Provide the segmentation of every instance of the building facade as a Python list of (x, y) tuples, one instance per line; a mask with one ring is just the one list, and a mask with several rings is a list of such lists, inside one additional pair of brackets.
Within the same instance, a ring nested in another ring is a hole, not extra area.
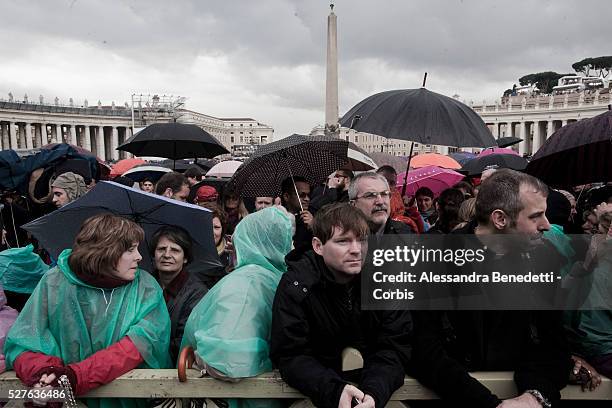
[[(70, 105), (61, 105), (57, 99), (54, 104), (45, 104), (41, 96), (39, 103), (29, 102), (26, 96), (23, 101), (15, 101), (10, 94), (8, 100), (0, 100), (0, 144), (2, 149), (22, 150), (39, 148), (50, 143), (69, 143), (86, 149), (105, 160), (118, 160), (132, 155), (115, 149), (132, 135), (133, 129), (132, 109), (127, 104), (120, 106), (103, 106), (99, 101), (96, 107), (89, 107), (86, 102), (80, 106), (75, 106), (71, 99)], [(273, 128), (250, 118), (219, 118), (186, 109), (171, 110), (155, 107), (140, 107), (135, 109), (134, 124), (136, 129), (155, 123), (177, 122), (194, 124), (201, 127), (215, 137), (230, 151), (235, 150), (235, 146), (244, 145), (256, 146), (273, 140)]]
[(492, 103), (484, 102), (480, 105), (469, 104), (480, 115), (491, 131), (495, 138), (508, 137), (520, 137), (524, 141), (512, 147), (520, 152), (519, 153), (532, 156), (552, 134), (561, 127), (573, 122), (593, 117), (607, 111), (612, 102), (608, 88), (601, 91), (585, 92), (557, 95), (520, 95), (503, 98)]

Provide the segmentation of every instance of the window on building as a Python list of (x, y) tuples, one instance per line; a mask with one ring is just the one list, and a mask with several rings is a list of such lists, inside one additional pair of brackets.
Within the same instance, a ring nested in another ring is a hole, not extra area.
[(240, 143), (243, 143), (244, 141), (243, 136), (240, 136)]
[(414, 143), (414, 147), (417, 148), (419, 147), (419, 144), (418, 143)]
[(240, 124), (241, 127), (243, 127), (243, 124)]
[(355, 135), (354, 138), (355, 143), (358, 143), (358, 135)]
[(235, 124), (230, 124), (231, 127), (235, 126), (233, 125)]
[(267, 136), (261, 136), (261, 143), (263, 144), (267, 143)]
[(346, 141), (349, 141), (349, 136), (347, 135), (346, 137), (345, 135)]
[(231, 143), (234, 143), (234, 136), (231, 136), (230, 140), (231, 138)]
[(231, 133), (230, 131), (230, 134), (234, 134), (233, 130)]
[(240, 132), (241, 136), (244, 132)]

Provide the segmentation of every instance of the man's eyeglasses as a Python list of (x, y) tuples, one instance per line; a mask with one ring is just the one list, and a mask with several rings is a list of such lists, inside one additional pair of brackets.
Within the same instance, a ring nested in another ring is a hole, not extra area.
[(391, 195), (390, 191), (384, 191), (380, 192), (368, 192), (363, 194), (363, 195), (355, 197), (355, 199), (364, 199), (369, 201), (374, 200), (378, 197), (383, 198), (387, 198)]

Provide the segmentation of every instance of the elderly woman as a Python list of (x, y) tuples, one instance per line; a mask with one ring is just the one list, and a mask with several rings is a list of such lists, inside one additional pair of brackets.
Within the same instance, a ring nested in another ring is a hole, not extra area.
[(150, 243), (150, 250), (155, 262), (155, 269), (154, 274), (161, 286), (171, 320), (170, 341), (170, 355), (173, 361), (177, 359), (185, 325), (192, 310), (206, 293), (208, 289), (199, 278), (188, 272), (188, 265), (193, 259), (193, 242), (187, 231), (179, 227), (173, 226), (165, 226), (156, 231)]
[[(138, 225), (126, 219), (108, 214), (102, 214), (86, 219), (76, 237), (73, 247), (60, 253), (57, 266), (44, 275), (8, 335), (5, 346), (7, 368), (13, 368), (24, 384), (29, 387), (58, 386), (58, 379), (69, 382), (75, 396), (82, 395), (137, 367), (148, 368), (166, 368), (171, 365), (167, 354), (170, 325), (168, 314), (159, 286), (151, 275), (139, 269), (138, 264), (142, 258), (137, 247), (144, 237), (144, 232)], [(144, 405), (140, 400), (87, 400), (88, 407), (107, 406), (135, 406)]]
[(88, 190), (83, 177), (73, 172), (67, 172), (59, 175), (51, 184), (53, 196), (52, 200), (53, 204), (59, 208), (77, 199), (86, 193)]

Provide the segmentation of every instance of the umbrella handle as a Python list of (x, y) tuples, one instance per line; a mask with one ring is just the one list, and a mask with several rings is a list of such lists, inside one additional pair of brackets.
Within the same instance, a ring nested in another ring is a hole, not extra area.
[(195, 359), (193, 346), (188, 346), (183, 348), (180, 354), (178, 361), (178, 367), (177, 367), (179, 382), (187, 382), (186, 368), (192, 368)]
[(294, 178), (289, 165), (287, 162), (286, 164), (288, 168), (293, 185), (295, 193), (299, 203), (301, 211), (302, 212), (304, 211), (299, 195), (296, 184), (295, 183)]
[(409, 156), (407, 163), (406, 171), (405, 175), (404, 182), (402, 189), (401, 196), (404, 197), (407, 187), (407, 180), (412, 156), (413, 152), (414, 142), (411, 142), (411, 146)]

